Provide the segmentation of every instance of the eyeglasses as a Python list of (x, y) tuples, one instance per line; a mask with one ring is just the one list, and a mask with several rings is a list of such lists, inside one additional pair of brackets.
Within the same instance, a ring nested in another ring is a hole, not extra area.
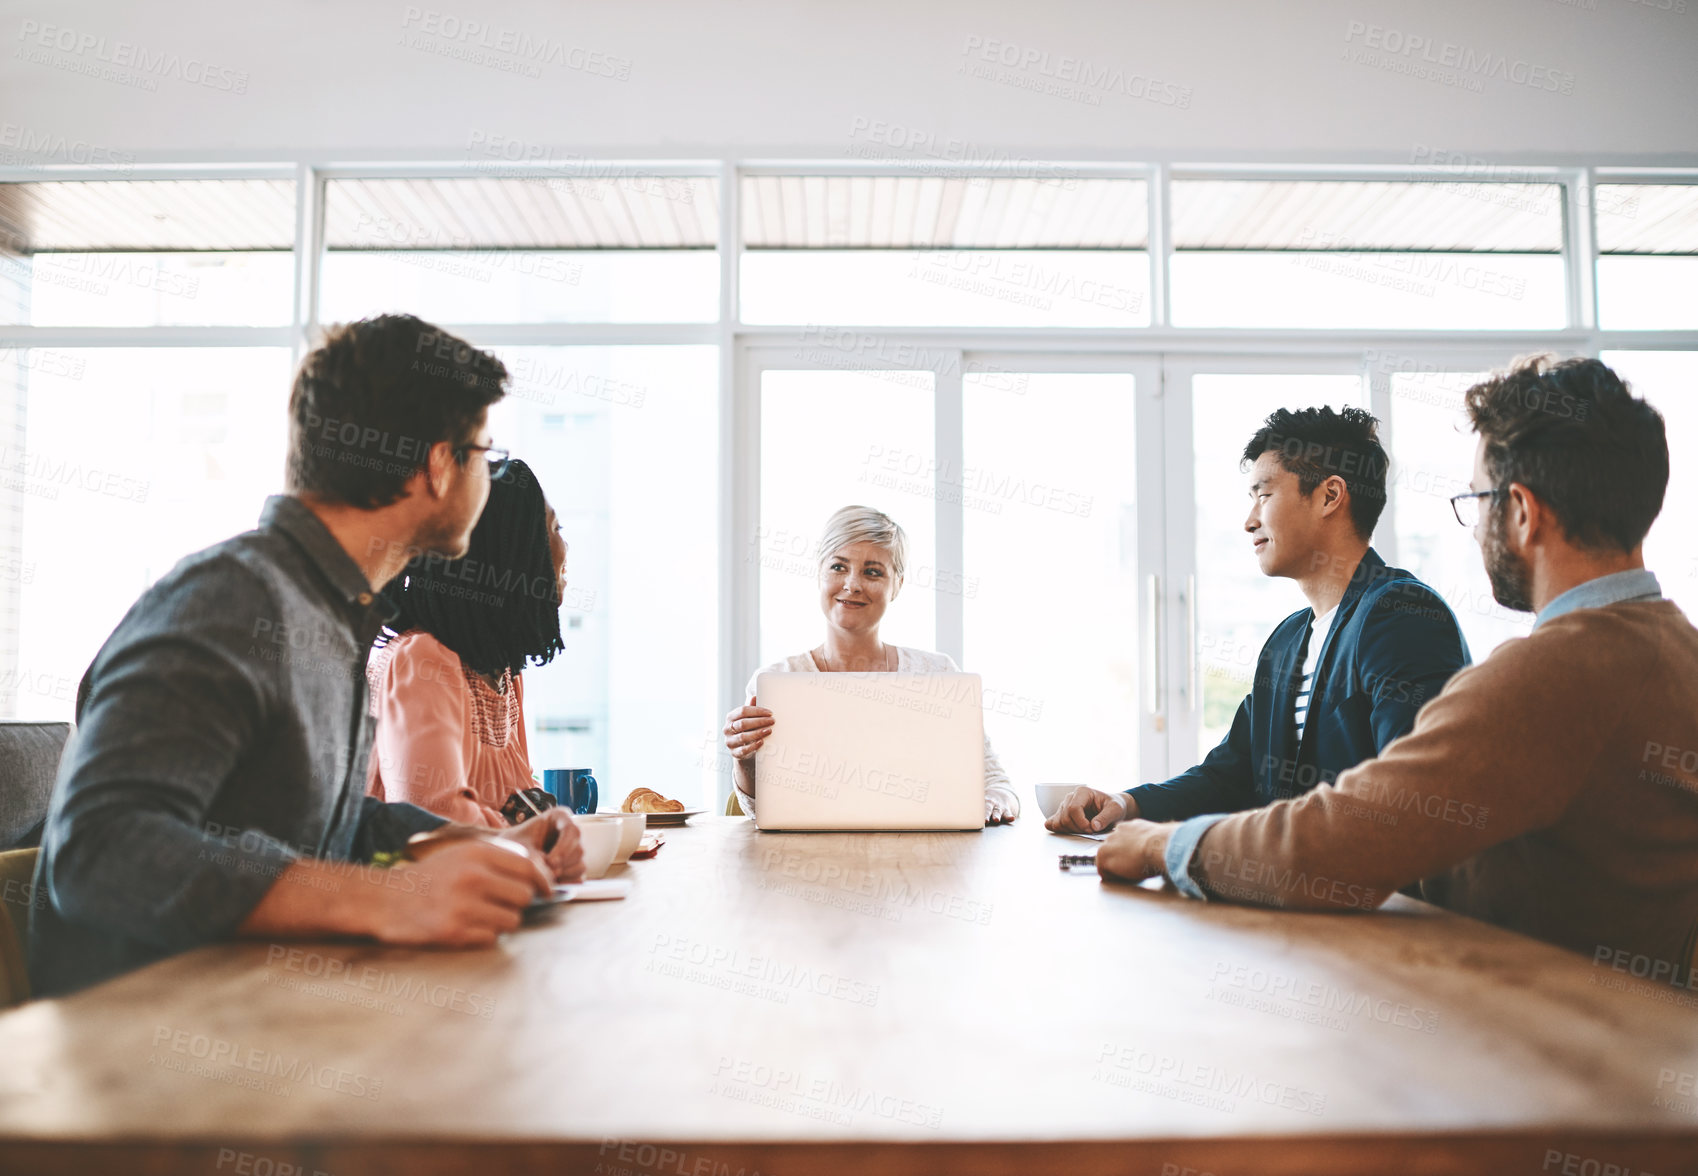
[(462, 462), (465, 454), (476, 451), (486, 452), (491, 481), (504, 479), (510, 468), (511, 462), (511, 452), (505, 448), (477, 445), (462, 445), (455, 452)]
[(1449, 500), (1459, 524), (1466, 528), (1473, 529), (1478, 525), (1481, 511), (1481, 499), (1489, 499), (1495, 502), (1508, 491), (1502, 489), (1492, 489), (1455, 495)]

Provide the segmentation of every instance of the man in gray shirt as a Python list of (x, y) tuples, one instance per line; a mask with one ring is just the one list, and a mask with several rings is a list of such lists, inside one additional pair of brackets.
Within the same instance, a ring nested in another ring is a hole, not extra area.
[(99, 651), (78, 689), (76, 734), (61, 761), (34, 882), (48, 898), (31, 922), (31, 982), (40, 996), (67, 992), (177, 952), (236, 936), (366, 936), (395, 945), (482, 946), (515, 927), (531, 897), (583, 872), (577, 829), (559, 808), (496, 837), (460, 836), (456, 826), (413, 848), (408, 838), (447, 823), (415, 806), (383, 803), (364, 795), (372, 733), (364, 668), (385, 608), (376, 591), (417, 555), (460, 557), (506, 456), (487, 436), (487, 406), (502, 397), (507, 372), (499, 360), (411, 316), (384, 316), (336, 328), (301, 364), (291, 394), (287, 494), (267, 501), (258, 528), (188, 557), (144, 593)]

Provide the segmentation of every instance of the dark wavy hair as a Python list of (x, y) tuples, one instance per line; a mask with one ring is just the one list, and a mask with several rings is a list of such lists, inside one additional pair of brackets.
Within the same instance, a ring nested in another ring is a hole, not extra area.
[(1360, 408), (1311, 407), (1298, 410), (1279, 409), (1270, 414), (1243, 450), (1242, 463), (1253, 463), (1265, 453), (1275, 451), (1283, 468), (1298, 476), (1300, 493), (1306, 498), (1329, 476), (1341, 476), (1349, 491), (1349, 508), (1355, 531), (1365, 541), (1370, 539), (1387, 501), (1386, 487), (1389, 459), (1378, 437), (1378, 419)]
[(328, 328), (321, 342), (302, 359), (290, 393), (286, 487), (293, 494), (309, 493), (366, 510), (390, 505), (404, 496), (406, 484), (427, 461), (435, 443), (465, 444), (488, 407), (502, 398), (509, 373), (499, 359), (412, 315), (387, 314)]
[(455, 653), (474, 671), (494, 675), (548, 663), (563, 648), (559, 618), (560, 600), (548, 544), (546, 499), (533, 471), (515, 458), (502, 478), (491, 482), (489, 499), (471, 535), (467, 556), (452, 560), (431, 553), (414, 558), (381, 592), (396, 612), (380, 645), (392, 636), (412, 630), (427, 631)]
[[(1662, 509), (1671, 467), (1664, 420), (1657, 410), (1633, 392), (1615, 372), (1596, 358), (1556, 359), (1548, 354), (1521, 358), (1466, 392), (1466, 407), (1475, 430), (1485, 441), (1485, 463), (1496, 489), (1520, 482), (1551, 506), (1568, 538), (1577, 545), (1594, 550), (1633, 551), (1641, 544)], [(1499, 509), (1508, 509), (1501, 495)]]

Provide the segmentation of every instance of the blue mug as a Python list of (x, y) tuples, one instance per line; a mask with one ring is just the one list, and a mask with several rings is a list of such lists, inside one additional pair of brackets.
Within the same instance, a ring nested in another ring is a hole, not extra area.
[(594, 813), (598, 807), (598, 786), (591, 769), (548, 769), (543, 772), (544, 790), (554, 797), (558, 805), (578, 814)]

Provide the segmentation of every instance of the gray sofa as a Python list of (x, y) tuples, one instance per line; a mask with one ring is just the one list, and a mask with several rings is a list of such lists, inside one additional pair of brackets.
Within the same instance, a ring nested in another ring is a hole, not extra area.
[(64, 722), (0, 720), (0, 850), (28, 848), (39, 844), (61, 755), (71, 731), (71, 724)]

